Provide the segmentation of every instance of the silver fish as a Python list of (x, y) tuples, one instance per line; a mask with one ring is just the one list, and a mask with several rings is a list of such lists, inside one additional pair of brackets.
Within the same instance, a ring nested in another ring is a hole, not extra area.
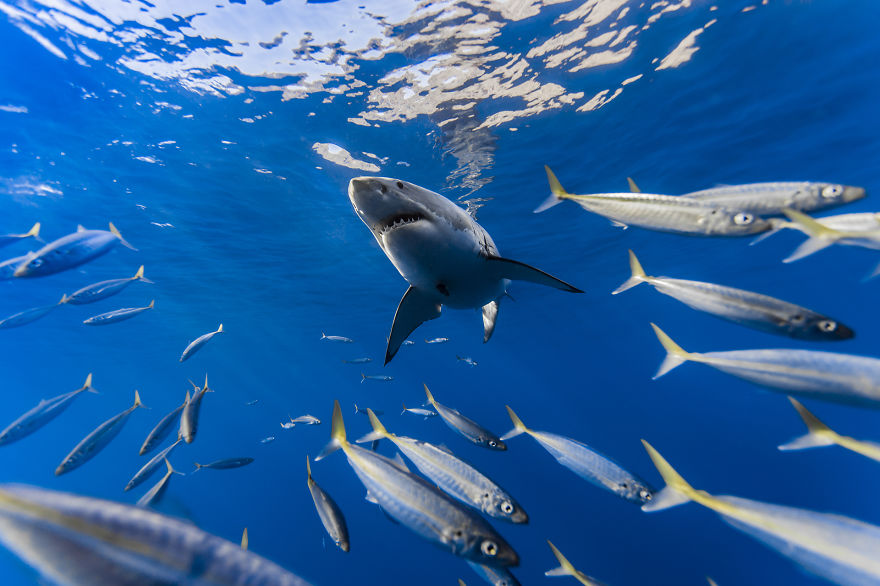
[(253, 462), (255, 458), (247, 457), (239, 457), (237, 458), (231, 458), (223, 459), (204, 464), (195, 463), (196, 471), (204, 468), (217, 470), (239, 468), (247, 465)]
[(788, 397), (792, 404), (798, 412), (807, 427), (808, 433), (778, 447), (782, 451), (788, 451), (835, 445), (839, 446), (874, 460), (880, 463), (880, 444), (870, 441), (858, 440), (848, 436), (842, 436), (830, 428), (809, 411), (799, 402), (793, 398)]
[(832, 341), (852, 338), (855, 334), (850, 328), (836, 320), (803, 307), (761, 294), (710, 283), (664, 277), (647, 276), (634, 253), (630, 249), (629, 258), (632, 276), (611, 294), (617, 294), (644, 282), (654, 286), (657, 291), (674, 298), (694, 309), (708, 313), (720, 318), (767, 332), (799, 339)]
[(217, 334), (223, 333), (223, 327), (221, 323), (216, 331), (210, 332), (201, 336), (189, 343), (183, 352), (179, 360), (181, 363), (187, 360)]
[(719, 206), (740, 210), (761, 216), (770, 215), (781, 215), (783, 209), (788, 208), (805, 212), (814, 211), (844, 204), (864, 198), (866, 194), (865, 188), (828, 183), (804, 181), (800, 182), (772, 182), (735, 185), (728, 185), (682, 194), (682, 196)]
[[(880, 228), (880, 213), (874, 212), (841, 214), (811, 219), (820, 225), (833, 231), (842, 232), (851, 232), (860, 233), (866, 236), (875, 235)], [(777, 219), (771, 219), (772, 229), (755, 238), (749, 245), (757, 244), (784, 229), (793, 229), (809, 235), (808, 228), (796, 221)], [(863, 244), (867, 244), (867, 248), (876, 249), (878, 245), (875, 239), (868, 238)]]
[(585, 586), (604, 586), (604, 584), (576, 569), (549, 540), (547, 542), (553, 553), (560, 565), (557, 567), (545, 572), (545, 576), (551, 577), (556, 576), (570, 576), (574, 578), (580, 583)]
[(727, 373), (773, 390), (841, 403), (880, 408), (880, 359), (846, 354), (793, 349), (771, 349), (700, 353), (686, 352), (654, 324), (651, 324), (667, 355), (654, 378), (658, 378), (686, 361), (700, 362)]
[(14, 278), (14, 273), (18, 266), (25, 260), (35, 253), (31, 252), (27, 253), (27, 254), (5, 260), (0, 263), (0, 280), (9, 280)]
[(169, 485), (171, 476), (174, 474), (184, 475), (173, 468), (167, 458), (164, 461), (167, 468), (166, 474), (146, 493), (137, 501), (136, 506), (143, 507), (153, 506), (159, 503), (163, 497)]
[(412, 345), (416, 344), (415, 343), (414, 341), (410, 340), (403, 340), (405, 341), (401, 342), (401, 346)]
[(428, 402), (449, 427), (473, 443), (493, 450), (504, 451), (508, 448), (505, 443), (496, 435), (472, 420), (466, 417), (456, 410), (437, 403), (427, 386), (423, 384)]
[(275, 436), (268, 436), (259, 440), (261, 444), (266, 444), (274, 442), (276, 438)]
[(349, 360), (342, 360), (343, 363), (350, 364), (361, 364), (368, 363), (372, 361), (372, 358), (365, 357), (363, 358), (357, 358)]
[(31, 323), (43, 317), (60, 305), (66, 303), (67, 298), (65, 294), (57, 304), (33, 308), (17, 313), (0, 320), (0, 329), (6, 329), (18, 327)]
[(807, 570), (836, 584), (863, 585), (880, 583), (880, 527), (842, 516), (777, 505), (730, 496), (714, 496), (702, 490), (696, 490), (681, 477), (655, 449), (643, 440), (646, 450), (666, 483), (666, 487), (657, 494), (656, 500), (643, 506), (643, 510), (651, 512), (693, 501), (719, 514), (724, 521), (799, 564)]
[(189, 401), (190, 396), (187, 390), (185, 401), (179, 406), (162, 418), (150, 432), (139, 450), (139, 455), (143, 455), (151, 451), (161, 443), (169, 434), (173, 428), (175, 423), (179, 421), (179, 416), (185, 406)]
[(407, 408), (404, 402), (401, 414), (410, 413), (427, 418), (428, 417), (434, 417), (439, 414), (435, 411), (431, 410), (422, 408)]
[[(520, 586), (519, 582), (507, 568), (495, 567), (476, 563), (472, 561), (467, 561), (468, 564), (479, 577), (492, 586)], [(460, 579), (459, 584), (465, 584)]]
[[(848, 218), (847, 223), (851, 225), (863, 222), (868, 225), (855, 228), (832, 228), (824, 221), (830, 219), (814, 219), (800, 212), (793, 210), (783, 210), (792, 222), (791, 226), (810, 236), (791, 254), (782, 261), (788, 263), (796, 261), (835, 244), (860, 247), (876, 250), (880, 249), (880, 222), (875, 214), (876, 225), (870, 228), (870, 218)], [(880, 270), (879, 266), (871, 276), (875, 276)], [(778, 228), (788, 224), (777, 224)]]
[[(365, 409), (360, 409), (357, 404), (354, 404), (355, 414), (368, 415), (367, 410)], [(384, 415), (384, 411), (376, 409), (371, 409), (375, 415)]]
[(312, 415), (307, 414), (290, 420), (293, 424), (317, 425), (321, 423), (320, 419)]
[(128, 278), (107, 280), (95, 283), (82, 288), (78, 290), (69, 296), (67, 302), (76, 305), (92, 303), (101, 300), (105, 299), (120, 292), (131, 283), (135, 281), (140, 281), (146, 283), (153, 283), (144, 277), (144, 266), (142, 265), (133, 277)]
[(207, 373), (204, 386), (200, 389), (192, 383), (194, 387), (193, 394), (189, 401), (186, 402), (181, 412), (179, 435), (188, 444), (194, 441), (198, 426), (198, 420), (200, 412), (201, 403), (206, 393), (213, 392), (208, 386)]
[(97, 454), (105, 447), (119, 434), (129, 417), (137, 408), (143, 406), (136, 390), (134, 404), (129, 408), (104, 422), (79, 442), (76, 446), (64, 459), (55, 470), (55, 475), (58, 476), (78, 468)]
[(361, 383), (362, 383), (366, 380), (373, 380), (383, 382), (389, 382), (393, 380), (393, 376), (387, 375), (368, 375), (361, 373), (362, 378)]
[(457, 360), (469, 366), (473, 367), (477, 366), (478, 363), (470, 357), (464, 357), (456, 355)]
[(678, 196), (636, 193), (610, 193), (583, 195), (574, 195), (565, 191), (551, 170), (545, 166), (552, 193), (551, 197), (534, 211), (540, 212), (566, 199), (571, 199), (587, 210), (605, 217), (621, 227), (636, 226), (649, 229), (683, 234), (705, 236), (739, 236), (759, 233), (771, 228), (770, 222), (745, 211), (712, 205), (699, 200)]
[(322, 458), (338, 449), (343, 449), (350, 465), (366, 488), (370, 497), (392, 518), (422, 537), (459, 556), (484, 564), (499, 566), (514, 566), (519, 564), (519, 557), (509, 544), (477, 514), (419, 477), (401, 468), (399, 463), (348, 442), (339, 405), (337, 400), (334, 404), (332, 420), (331, 440), (317, 459)]
[(63, 412), (79, 394), (85, 391), (96, 393), (91, 384), (93, 374), (89, 373), (83, 386), (76, 390), (48, 399), (41, 400), (39, 404), (25, 413), (0, 432), (0, 445), (5, 445), (19, 440), (37, 431)]
[(329, 341), (347, 343), (353, 343), (354, 340), (350, 338), (342, 336), (331, 335), (327, 336), (323, 331), (320, 339)]
[(425, 342), (427, 344), (438, 344), (445, 343), (449, 341), (449, 338), (445, 337), (439, 337), (431, 339), (426, 339)]
[(140, 469), (136, 473), (128, 483), (123, 491), (128, 491), (138, 486), (150, 478), (159, 468), (163, 461), (167, 459), (175, 448), (179, 445), (182, 440), (179, 437), (176, 441), (158, 453)]
[(307, 456), (307, 484), (320, 519), (325, 530), (334, 542), (342, 551), (346, 552), (350, 551), (350, 544), (347, 526), (342, 511), (328, 493), (321, 488), (312, 478), (310, 463)]
[(10, 234), (0, 235), (0, 247), (6, 246), (24, 239), (32, 237), (39, 240), (39, 232), (41, 224), (38, 222), (32, 226), (32, 228), (25, 233), (21, 234)]
[(97, 315), (84, 320), (82, 324), (89, 325), (107, 325), (127, 320), (132, 318), (148, 310), (153, 309), (155, 301), (151, 301), (147, 306), (134, 308), (123, 308)]
[(367, 410), (373, 431), (357, 441), (357, 443), (371, 442), (381, 439), (388, 439), (427, 477), (446, 493), (492, 517), (515, 523), (528, 523), (528, 516), (521, 506), (503, 489), (468, 463), (460, 459), (447, 450), (429, 443), (407, 437), (397, 436), (387, 431), (376, 415)]
[(0, 541), (51, 583), (69, 586), (106, 586), (156, 584), (218, 585), (231, 586), (243, 583), (278, 586), (309, 586), (306, 582), (273, 563), (230, 542), (200, 530), (194, 524), (128, 505), (23, 485), (0, 485)]
[(295, 426), (295, 424), (291, 422), (281, 422), (280, 424), (283, 429), (293, 429)]
[(556, 434), (528, 429), (511, 408), (506, 406), (508, 413), (515, 428), (503, 436), (504, 440), (526, 433), (531, 436), (561, 464), (585, 480), (630, 502), (641, 504), (651, 501), (654, 492), (648, 483), (599, 452), (581, 442)]
[(14, 274), (15, 278), (39, 277), (67, 270), (81, 265), (107, 253), (119, 243), (129, 248), (136, 250), (124, 240), (114, 225), (110, 222), (109, 231), (99, 230), (87, 230), (80, 225), (78, 231), (58, 239), (46, 245), (31, 255), (18, 266)]

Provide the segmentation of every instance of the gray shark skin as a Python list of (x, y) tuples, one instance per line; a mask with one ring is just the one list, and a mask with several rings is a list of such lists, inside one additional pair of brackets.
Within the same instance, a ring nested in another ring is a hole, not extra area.
[(523, 280), (577, 293), (583, 292), (567, 283), (528, 265), (500, 257), (496, 245), (485, 229), (461, 208), (443, 196), (413, 184), (393, 178), (373, 177), (358, 177), (350, 181), (348, 191), (349, 198), (357, 215), (371, 231), (383, 251), (398, 271), (410, 284), (397, 309), (386, 348), (385, 365), (393, 358), (402, 343), (421, 323), (439, 317), (442, 305), (458, 309), (483, 308), (484, 342), (488, 341), (494, 331), (500, 297), (504, 295), (511, 280)]

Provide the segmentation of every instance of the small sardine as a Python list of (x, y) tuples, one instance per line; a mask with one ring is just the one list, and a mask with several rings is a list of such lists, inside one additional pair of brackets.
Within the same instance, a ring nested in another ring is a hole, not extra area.
[(738, 185), (726, 185), (698, 191), (686, 193), (681, 196), (724, 207), (732, 208), (762, 216), (781, 215), (785, 208), (806, 212), (815, 211), (855, 201), (865, 197), (866, 193), (865, 188), (818, 182), (769, 182)]
[(551, 577), (556, 576), (570, 576), (574, 578), (581, 584), (585, 586), (604, 586), (604, 584), (576, 569), (549, 540), (547, 542), (553, 553), (560, 565), (557, 567), (545, 572), (545, 576)]
[(322, 332), (320, 340), (325, 340), (333, 342), (350, 343), (354, 343), (354, 340), (350, 338), (342, 336), (330, 335), (329, 336)]
[(247, 457), (240, 457), (238, 458), (230, 458), (218, 460), (207, 464), (200, 464), (195, 461), (196, 471), (203, 469), (202, 468), (220, 470), (237, 468), (245, 466), (253, 462), (255, 458)]
[(437, 412), (432, 410), (421, 408), (407, 408), (404, 402), (401, 414), (402, 415), (408, 412), (413, 414), (427, 418), (437, 416), (438, 414)]
[(120, 279), (106, 280), (89, 285), (78, 290), (68, 297), (67, 303), (76, 305), (92, 303), (101, 300), (105, 299), (120, 292), (131, 283), (135, 281), (140, 281), (146, 283), (153, 283), (144, 277), (144, 267), (142, 264), (133, 277)]
[(188, 359), (201, 348), (217, 334), (223, 333), (223, 327), (221, 323), (217, 330), (200, 336), (196, 339), (189, 343), (183, 352), (179, 360), (181, 363)]
[(809, 411), (799, 402), (793, 398), (788, 397), (792, 404), (798, 412), (807, 428), (808, 433), (777, 447), (782, 451), (788, 451), (827, 446), (837, 445), (876, 461), (880, 462), (880, 444), (874, 442), (859, 440), (846, 436), (842, 436), (830, 428)]
[[(783, 227), (793, 227), (806, 234), (809, 238), (800, 245), (793, 253), (782, 261), (788, 263), (801, 259), (835, 244), (866, 248), (876, 250), (880, 249), (880, 219), (874, 214), (874, 223), (872, 227), (870, 217), (866, 218), (861, 215), (848, 214), (847, 223), (851, 226), (834, 228), (831, 223), (832, 218), (815, 219), (795, 210), (783, 210), (792, 223), (777, 224), (777, 229)], [(880, 271), (879, 267), (871, 276), (876, 276)], [(861, 221), (867, 226), (857, 226)], [(839, 224), (843, 224), (842, 218), (838, 218)]]
[(176, 441), (158, 453), (152, 458), (133, 476), (124, 489), (124, 491), (128, 491), (138, 486), (150, 478), (159, 468), (164, 460), (168, 458), (173, 450), (179, 445), (182, 440), (179, 437)]
[(138, 500), (136, 506), (141, 507), (146, 507), (153, 506), (159, 503), (163, 497), (169, 485), (171, 476), (174, 474), (185, 475), (173, 469), (167, 458), (164, 461), (166, 465), (167, 469), (166, 473), (163, 478)]
[(139, 407), (143, 406), (137, 391), (135, 391), (135, 399), (133, 405), (124, 411), (102, 423), (82, 440), (75, 447), (64, 459), (54, 472), (57, 477), (81, 466), (96, 455), (114, 439), (122, 429), (131, 414)]
[(256, 405), (259, 401), (259, 399), (255, 399), (245, 403), (246, 406), (252, 406)]
[(388, 382), (393, 380), (393, 376), (387, 375), (368, 375), (361, 373), (362, 377), (361, 384), (366, 380), (372, 380), (379, 381)]
[(180, 414), (186, 405), (190, 398), (189, 391), (187, 391), (185, 401), (179, 406), (162, 418), (150, 432), (139, 450), (139, 455), (143, 455), (151, 451), (161, 443), (169, 434), (178, 420)]
[(312, 415), (307, 414), (290, 420), (293, 424), (317, 425), (321, 423), (320, 419)]
[(449, 338), (443, 337), (438, 337), (436, 338), (431, 339), (427, 339), (426, 338), (425, 343), (430, 344), (438, 344), (445, 343), (449, 341)]
[(84, 320), (82, 324), (89, 325), (107, 325), (127, 320), (132, 318), (148, 310), (153, 309), (155, 301), (151, 301), (147, 306), (135, 308), (123, 308), (97, 315)]
[(0, 235), (0, 247), (4, 247), (18, 241), (32, 237), (39, 240), (39, 232), (41, 224), (38, 222), (32, 226), (32, 228), (25, 233), (19, 234), (10, 234)]
[(476, 367), (478, 363), (470, 357), (463, 357), (456, 355), (457, 360), (472, 367)]
[(357, 358), (349, 360), (342, 360), (343, 363), (350, 364), (363, 364), (368, 363), (372, 361), (372, 358), (364, 357), (362, 358)]
[(204, 386), (200, 389), (194, 383), (193, 395), (185, 404), (181, 412), (179, 432), (179, 436), (188, 444), (194, 441), (197, 430), (201, 404), (206, 393), (213, 392), (208, 386), (207, 374), (206, 374)]
[(672, 297), (694, 309), (708, 313), (717, 317), (759, 330), (800, 339), (823, 341), (845, 340), (853, 337), (854, 333), (850, 328), (836, 320), (803, 307), (765, 295), (706, 282), (660, 277), (647, 276), (634, 253), (630, 249), (629, 257), (632, 276), (611, 294), (616, 294), (629, 289), (643, 282), (650, 284), (659, 292)]
[(16, 269), (14, 276), (18, 278), (40, 277), (74, 268), (105, 254), (120, 243), (129, 248), (135, 249), (124, 240), (114, 225), (110, 222), (109, 231), (99, 230), (87, 230), (80, 225), (78, 231), (58, 239), (46, 245), (25, 259)]
[(283, 429), (293, 429), (296, 425), (292, 422), (281, 422), (280, 424)]
[(770, 349), (699, 353), (687, 352), (679, 346), (655, 324), (651, 324), (667, 355), (653, 379), (659, 378), (674, 368), (688, 361), (700, 362), (726, 373), (772, 390), (840, 403), (880, 408), (880, 359), (846, 354), (794, 349)]
[(86, 391), (93, 393), (97, 393), (91, 385), (92, 375), (90, 372), (83, 386), (76, 390), (48, 399), (41, 400), (39, 404), (25, 413), (0, 432), (0, 446), (17, 441), (33, 433), (44, 426), (64, 411), (81, 392)]
[(347, 526), (341, 510), (333, 499), (313, 480), (309, 460), (307, 455), (307, 485), (314, 502), (317, 512), (326, 532), (340, 549), (345, 552), (350, 551), (350, 544)]
[(401, 344), (401, 346), (412, 345), (416, 344), (415, 343), (414, 341), (410, 340), (404, 340)]
[[(507, 568), (497, 567), (481, 564), (468, 560), (467, 563), (478, 576), (487, 583), (493, 586), (520, 586), (520, 582), (515, 577)], [(459, 579), (459, 584), (464, 585), (463, 581)]]
[(273, 434), (272, 436), (268, 436), (259, 440), (260, 444), (268, 444), (274, 442), (276, 438)]
[(436, 402), (428, 387), (424, 385), (428, 402), (449, 427), (473, 443), (493, 450), (504, 451), (508, 448), (505, 443), (496, 435), (472, 420), (464, 416), (458, 411), (440, 404)]
[(506, 406), (508, 413), (515, 427), (502, 438), (506, 440), (524, 433), (530, 435), (562, 465), (589, 482), (626, 500), (634, 503), (643, 504), (652, 500), (654, 491), (645, 481), (625, 469), (612, 460), (587, 445), (570, 438), (551, 433), (528, 429), (511, 408)]
[(0, 320), (0, 329), (6, 329), (18, 327), (31, 323), (43, 317), (60, 305), (66, 303), (67, 298), (65, 294), (57, 304), (29, 309), (12, 315), (4, 319)]

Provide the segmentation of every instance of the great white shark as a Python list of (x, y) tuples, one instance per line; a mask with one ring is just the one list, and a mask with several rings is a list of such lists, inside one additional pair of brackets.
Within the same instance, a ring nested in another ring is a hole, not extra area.
[(439, 317), (443, 305), (456, 309), (482, 308), (485, 343), (489, 340), (494, 331), (501, 297), (505, 294), (511, 280), (528, 281), (579, 294), (581, 290), (538, 269), (520, 262), (501, 257), (491, 236), (465, 210), (441, 195), (411, 183), (397, 179), (380, 177), (358, 177), (350, 181), (348, 191), (349, 198), (357, 215), (371, 231), (382, 250), (410, 286), (399, 303), (388, 339), (385, 364), (393, 358), (403, 341), (422, 323)]

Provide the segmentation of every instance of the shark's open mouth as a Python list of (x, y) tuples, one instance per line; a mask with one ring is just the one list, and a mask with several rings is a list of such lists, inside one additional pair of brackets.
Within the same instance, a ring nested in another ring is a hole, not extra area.
[(381, 222), (380, 234), (383, 235), (395, 229), (405, 225), (414, 223), (424, 219), (424, 216), (418, 213), (405, 213), (401, 214), (396, 214), (387, 218)]

